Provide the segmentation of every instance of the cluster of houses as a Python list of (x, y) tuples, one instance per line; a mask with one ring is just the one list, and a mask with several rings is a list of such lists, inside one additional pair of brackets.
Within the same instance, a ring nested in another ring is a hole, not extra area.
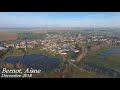
[(80, 52), (78, 48), (75, 47), (76, 42), (77, 43), (81, 44), (82, 43), (86, 43), (84, 44), (91, 42), (100, 42), (109, 44), (113, 44), (114, 40), (116, 42), (120, 42), (120, 40), (117, 40), (117, 41), (114, 39), (112, 39), (103, 35), (95, 35), (89, 34), (85, 35), (77, 34), (77, 32), (75, 36), (75, 33), (73, 36), (67, 35), (69, 34), (65, 35), (61, 34), (62, 35), (58, 34), (52, 35), (47, 34), (48, 38), (47, 36), (46, 39), (41, 41), (41, 44), (45, 46), (40, 50), (44, 50), (49, 51), (53, 53), (64, 55), (67, 55), (69, 51), (73, 51), (74, 53), (78, 53)]
[[(96, 41), (100, 42), (104, 42), (110, 44), (115, 40), (113, 39), (111, 39), (106, 37), (102, 35), (92, 35), (90, 34), (86, 35), (76, 34), (78, 33), (74, 34), (73, 36), (68, 34), (67, 35), (61, 34), (57, 34), (53, 35), (55, 34), (49, 35), (51, 34), (46, 34), (46, 38), (42, 40), (33, 40), (21, 41), (20, 43), (12, 44), (4, 44), (4, 47), (0, 47), (0, 50), (3, 50), (10, 47), (15, 49), (24, 48), (25, 50), (26, 46), (29, 48), (34, 48), (36, 44), (37, 45), (42, 45), (43, 47), (42, 46), (40, 50), (44, 50), (48, 51), (52, 53), (63, 55), (67, 55), (69, 51), (73, 51), (74, 53), (78, 53), (80, 52), (78, 48), (76, 48), (75, 44), (77, 43), (81, 44), (82, 43), (97, 42)], [(120, 42), (120, 40), (116, 40), (116, 42)]]
[[(2, 47), (0, 47), (0, 50), (4, 50), (8, 48), (18, 49), (22, 48), (25, 49), (26, 47), (31, 48), (33, 48), (35, 44), (36, 44), (38, 43), (34, 40), (35, 41), (28, 41), (24, 42), (26, 41), (21, 41), (20, 43), (12, 44), (4, 44), (4, 46)], [(27, 46), (26, 44), (27, 42)]]
[(41, 41), (41, 44), (45, 46), (41, 49), (39, 50), (45, 50), (55, 54), (66, 55), (67, 55), (69, 51), (74, 51), (72, 52), (78, 53), (79, 51), (79, 49), (76, 49), (75, 44), (77, 43), (71, 38), (66, 38), (66, 36), (60, 35), (62, 36), (58, 35), (58, 37), (56, 33), (56, 35), (52, 35), (52, 36), (47, 34), (47, 36), (50, 38), (46, 38), (46, 39)]

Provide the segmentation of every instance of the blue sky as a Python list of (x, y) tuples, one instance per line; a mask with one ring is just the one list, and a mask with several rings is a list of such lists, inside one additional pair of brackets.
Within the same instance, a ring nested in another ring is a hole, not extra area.
[(49, 26), (69, 26), (73, 27), (71, 26), (84, 27), (98, 27), (96, 26), (103, 27), (120, 27), (120, 12), (0, 12), (0, 27), (32, 27)]

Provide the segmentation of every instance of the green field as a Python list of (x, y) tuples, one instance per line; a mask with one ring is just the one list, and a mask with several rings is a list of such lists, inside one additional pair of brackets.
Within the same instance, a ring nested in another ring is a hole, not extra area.
[(108, 48), (104, 48), (100, 50), (97, 52), (89, 52), (87, 56), (84, 61), (85, 62), (93, 63), (103, 67), (110, 68), (115, 70), (120, 71), (120, 54), (108, 55), (107, 56), (107, 57), (102, 60), (101, 59), (100, 53), (105, 50), (107, 50), (111, 48), (114, 48), (112, 47), (106, 47)]
[(20, 40), (24, 40), (25, 38), (26, 36), (28, 40), (43, 39), (44, 39), (46, 35), (47, 34), (39, 33), (27, 32), (19, 32), (18, 35), (18, 39)]

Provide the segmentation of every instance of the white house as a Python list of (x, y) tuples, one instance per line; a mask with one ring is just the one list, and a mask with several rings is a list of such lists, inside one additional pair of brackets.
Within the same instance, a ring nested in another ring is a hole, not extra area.
[(72, 62), (75, 62), (75, 60), (71, 59)]
[(76, 53), (77, 53), (80, 51), (78, 50), (73, 51)]

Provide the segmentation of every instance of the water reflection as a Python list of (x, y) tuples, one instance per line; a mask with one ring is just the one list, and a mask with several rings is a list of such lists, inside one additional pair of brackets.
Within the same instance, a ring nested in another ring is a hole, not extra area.
[(112, 49), (105, 50), (100, 53), (100, 58), (99, 56), (100, 60), (104, 60), (102, 61), (107, 60), (108, 60), (108, 56), (107, 58), (108, 55), (120, 54), (120, 48), (110, 48)]
[(44, 56), (40, 54), (33, 54), (29, 55), (25, 55), (24, 59), (23, 56), (17, 57), (8, 57), (3, 60), (0, 61), (0, 62), (11, 63), (20, 62), (26, 66), (26, 67), (31, 68), (45, 70), (51, 70), (58, 67), (60, 62), (59, 61), (57, 58), (49, 57)]
[(116, 54), (120, 54), (120, 48), (114, 48), (106, 50), (101, 53), (103, 55), (109, 55)]

